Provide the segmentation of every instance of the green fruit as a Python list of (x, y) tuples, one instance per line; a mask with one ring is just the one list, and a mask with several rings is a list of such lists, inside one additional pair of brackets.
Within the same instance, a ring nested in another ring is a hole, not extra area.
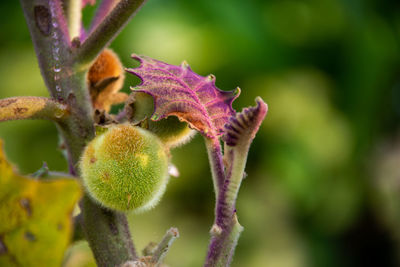
[[(153, 121), (149, 119), (144, 127), (158, 136), (164, 144), (171, 148), (176, 147), (189, 141), (191, 137), (195, 134), (195, 131), (189, 128), (188, 124), (179, 120), (176, 116), (171, 116), (157, 121)], [(131, 107), (133, 109), (132, 116), (132, 121), (137, 123), (147, 118), (150, 118), (154, 110), (154, 104), (153, 97), (145, 93), (141, 92), (135, 92), (134, 95), (134, 102)]]
[(165, 190), (166, 185), (168, 181), (168, 158), (163, 145), (157, 136), (148, 131), (138, 127), (127, 125), (119, 125), (111, 128), (105, 133), (98, 136), (89, 143), (85, 149), (80, 164), (81, 173), (85, 187), (91, 196), (105, 207), (112, 209), (123, 211), (129, 211), (134, 210), (138, 212), (147, 210), (156, 205)]

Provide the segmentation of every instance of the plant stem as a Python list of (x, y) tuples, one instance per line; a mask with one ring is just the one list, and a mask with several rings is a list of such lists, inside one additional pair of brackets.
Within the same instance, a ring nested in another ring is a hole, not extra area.
[(135, 249), (131, 240), (128, 223), (126, 216), (122, 213), (105, 209), (101, 207), (88, 196), (86, 195), (81, 202), (83, 231), (89, 243), (95, 257), (97, 265), (101, 267), (114, 266), (121, 266), (125, 261), (135, 260), (137, 257)]
[(212, 236), (205, 266), (229, 266), (239, 237), (244, 228), (238, 223), (235, 206), (238, 193), (243, 177), (249, 149), (250, 145), (267, 113), (268, 107), (259, 96), (256, 100), (257, 106), (243, 109), (244, 110), (231, 118), (229, 124), (225, 126), (225, 133), (223, 138), (225, 142), (224, 159), (226, 170), (226, 176), (223, 186), (219, 188), (219, 193), (216, 205), (216, 216), (215, 223), (211, 232)]
[(222, 157), (221, 146), (218, 139), (216, 138), (214, 139), (204, 138), (208, 154), (209, 161), (211, 169), (214, 187), (214, 188), (216, 195), (216, 199), (218, 199), (218, 194), (220, 190), (220, 189), (223, 185), (225, 178), (223, 160), (222, 162)]
[(119, 1), (120, 0), (103, 0), (101, 2), (91, 23), (89, 31), (89, 34), (96, 28), (109, 13)]
[(145, 2), (147, 0), (121, 0), (114, 8), (103, 20), (91, 33), (83, 43), (77, 50), (74, 56), (75, 61), (80, 64), (84, 66), (88, 66), (107, 45), (113, 40), (126, 24), (136, 13)]
[(225, 145), (225, 160), (227, 163), (227, 171), (224, 186), (220, 189), (220, 193), (216, 205), (216, 221), (215, 225), (222, 231), (212, 234), (212, 238), (210, 243), (208, 256), (205, 266), (229, 266), (233, 256), (236, 245), (243, 228), (239, 223), (237, 219), (236, 210), (235, 206), (238, 193), (244, 175), (244, 171), (247, 159), (250, 142), (234, 147)]
[[(233, 253), (237, 243), (239, 236), (243, 229), (243, 227), (238, 223), (236, 214), (235, 203), (238, 191), (243, 174), (246, 158), (240, 159), (231, 161), (232, 167), (227, 169), (227, 175), (222, 186), (218, 187), (218, 191), (215, 212), (215, 221), (211, 231), (211, 238), (206, 261), (204, 266), (210, 267), (213, 266), (229, 266), (232, 259)], [(234, 155), (236, 154), (229, 151), (224, 152)]]
[[(221, 255), (218, 260), (214, 262), (212, 266), (230, 266), (236, 246), (237, 246), (238, 240), (242, 231), (243, 231), (243, 227), (241, 226), (237, 220), (237, 218), (235, 214), (234, 217), (232, 221), (232, 226), (230, 230), (228, 235), (223, 239), (222, 238), (219, 240), (224, 240), (223, 244), (221, 241), (222, 250), (220, 254)], [(218, 241), (215, 242), (218, 243)]]
[(68, 25), (69, 33), (71, 40), (76, 37), (79, 37), (80, 35), (82, 20), (81, 21), (82, 14), (81, 9), (82, 11), (82, 0), (69, 0), (68, 11)]
[[(59, 85), (61, 78), (58, 68), (64, 65), (71, 65), (67, 62), (70, 55), (70, 43), (65, 19), (62, 15), (58, 16), (58, 13), (61, 13), (61, 9), (59, 1), (39, 0), (20, 0), (35, 49), (38, 60), (41, 73), (46, 85), (52, 96), (54, 98), (58, 100), (65, 100), (68, 92), (60, 92), (56, 89), (56, 85)], [(54, 67), (56, 67), (57, 72), (54, 71)]]
[(172, 244), (175, 240), (175, 239), (179, 237), (179, 233), (177, 228), (170, 228), (165, 235), (161, 241), (154, 250), (151, 262), (158, 266), (161, 264), (169, 249)]
[(225, 178), (224, 168), (220, 144), (218, 139), (205, 139), (210, 162), (216, 195), (215, 219), (214, 224), (211, 230), (211, 239), (206, 261), (204, 266), (210, 267), (213, 266), (228, 266), (230, 262), (231, 257), (225, 253), (232, 251), (237, 242), (237, 240), (242, 228), (237, 222), (234, 207), (232, 204), (227, 202), (230, 188), (230, 179)]
[(84, 71), (77, 72), (74, 68), (74, 63), (71, 59), (72, 49), (70, 46), (68, 30), (59, 0), (20, 0), (33, 42), (37, 56), (42, 76), (49, 91), (53, 99), (57, 100), (68, 105), (70, 114), (66, 120), (59, 124), (57, 126), (64, 140), (68, 153), (70, 167), (71, 171), (80, 158), (81, 151), (88, 141), (94, 137), (92, 113), (92, 109), (88, 92), (86, 85)]
[(226, 192), (226, 202), (232, 206), (232, 210), (236, 209), (235, 208), (235, 204), (240, 186), (243, 179), (244, 174), (244, 170), (246, 165), (250, 144), (249, 143), (245, 146), (240, 146), (232, 147), (225, 144), (225, 154), (226, 162), (228, 162), (228, 169), (227, 180), (229, 180), (229, 185)]
[[(117, 14), (121, 14), (121, 19), (115, 14), (101, 24), (90, 41), (76, 54), (77, 48), (71, 46), (65, 19), (63, 14), (60, 0), (20, 0), (34, 45), (42, 75), (48, 89), (53, 99), (66, 104), (69, 108), (69, 117), (56, 125), (66, 145), (70, 174), (79, 175), (76, 166), (80, 159), (81, 154), (87, 143), (95, 136), (92, 106), (86, 82), (86, 72), (89, 66), (77, 68), (77, 63), (81, 58), (86, 59), (88, 63), (108, 44), (129, 17), (128, 13), (135, 10), (120, 10), (130, 4), (138, 2), (123, 0)], [(82, 229), (93, 251), (96, 260), (99, 266), (111, 266), (120, 265), (128, 260), (134, 260), (136, 257), (135, 250), (129, 233), (126, 215), (104, 209), (87, 196), (84, 196), (81, 202)], [(106, 35), (102, 36), (101, 28), (105, 30)], [(111, 25), (116, 21), (119, 26)], [(97, 50), (92, 52), (91, 48)], [(94, 45), (99, 40), (99, 44)]]
[(56, 121), (60, 121), (64, 120), (68, 112), (66, 105), (45, 97), (11, 97), (13, 98), (0, 99), (0, 122), (10, 120), (33, 119), (46, 119)]
[[(225, 174), (221, 169), (222, 158), (220, 145), (218, 140), (206, 140), (206, 144), (212, 168), (213, 179), (216, 184), (217, 199), (215, 213), (215, 221), (211, 231), (211, 239), (206, 261), (204, 266), (229, 266), (232, 259), (237, 242), (243, 228), (238, 222), (235, 208), (238, 192), (243, 178), (250, 145), (267, 113), (268, 107), (261, 98), (256, 98), (257, 107), (246, 108), (241, 112), (236, 114), (225, 127), (224, 143), (225, 143), (224, 152)], [(224, 174), (223, 181), (220, 177)], [(218, 182), (222, 180), (222, 185)]]

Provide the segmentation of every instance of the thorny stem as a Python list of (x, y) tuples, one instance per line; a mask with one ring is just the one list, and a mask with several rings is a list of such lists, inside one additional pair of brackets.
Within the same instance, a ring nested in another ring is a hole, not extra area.
[[(93, 32), (80, 48), (70, 42), (66, 20), (64, 16), (60, 0), (20, 0), (33, 42), (43, 78), (52, 98), (68, 106), (69, 114), (57, 127), (65, 143), (68, 154), (69, 167), (71, 175), (79, 175), (76, 167), (86, 143), (94, 137), (95, 133), (93, 125), (93, 112), (85, 77), (89, 64), (111, 41), (144, 2), (143, 0), (121, 0), (117, 6)], [(96, 260), (99, 266), (111, 266), (120, 265), (128, 260), (135, 260), (137, 256), (129, 232), (126, 216), (121, 213), (105, 210), (87, 196), (81, 201), (82, 229), (92, 249)]]
[(136, 13), (145, 2), (147, 0), (121, 0), (113, 9), (91, 33), (83, 43), (80, 48), (78, 48), (74, 56), (74, 59), (77, 63), (87, 67), (87, 65), (91, 63), (104, 48), (113, 40), (126, 24)]

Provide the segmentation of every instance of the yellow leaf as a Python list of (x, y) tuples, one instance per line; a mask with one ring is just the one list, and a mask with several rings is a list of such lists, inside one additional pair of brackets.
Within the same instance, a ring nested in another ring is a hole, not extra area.
[(4, 156), (3, 149), (3, 143), (0, 139), (0, 266), (60, 266), (71, 237), (72, 229), (72, 212), (75, 205), (81, 196), (81, 189), (79, 184), (76, 180), (69, 178), (51, 178), (48, 180), (37, 180), (22, 176), (16, 173), (11, 165)]

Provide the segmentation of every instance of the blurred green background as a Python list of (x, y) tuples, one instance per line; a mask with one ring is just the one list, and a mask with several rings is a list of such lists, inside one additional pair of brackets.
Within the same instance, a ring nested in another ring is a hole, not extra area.
[[(254, 104), (254, 98), (259, 95), (269, 104), (269, 112), (251, 148), (246, 171), (248, 176), (243, 182), (237, 205), (239, 220), (245, 229), (240, 239), (232, 266), (300, 267), (305, 266), (400, 266), (400, 2), (396, 0), (202, 0), (196, 1), (174, 0), (150, 0), (110, 46), (119, 54), (125, 66), (134, 66), (135, 62), (128, 57), (133, 53), (143, 54), (175, 65), (186, 59), (194, 71), (202, 75), (213, 74), (217, 76), (217, 86), (225, 91), (240, 86), (243, 93), (234, 104), (236, 110)], [(192, 142), (173, 151), (173, 161), (180, 171), (180, 177), (171, 179), (168, 189), (161, 203), (153, 210), (144, 214), (130, 216), (134, 240), (139, 251), (150, 241), (159, 241), (170, 226), (178, 227), (181, 235), (172, 247), (165, 261), (171, 266), (201, 266), (207, 249), (208, 233), (213, 221), (214, 196), (206, 152), (201, 136), (197, 135)], [(24, 19), (18, 1), (1, 1), (0, 48), (0, 98), (27, 95), (47, 96)], [(46, 161), (52, 170), (66, 171), (66, 164), (58, 148), (58, 136), (53, 123), (40, 121), (17, 121), (0, 123), (0, 138), (4, 139), (7, 156), (24, 173), (32, 173)], [(71, 253), (76, 253), (73, 266), (91, 266), (85, 243), (75, 244)], [(134, 76), (127, 76), (124, 91), (138, 82)], [(94, 8), (87, 8), (84, 15), (89, 17)]]

